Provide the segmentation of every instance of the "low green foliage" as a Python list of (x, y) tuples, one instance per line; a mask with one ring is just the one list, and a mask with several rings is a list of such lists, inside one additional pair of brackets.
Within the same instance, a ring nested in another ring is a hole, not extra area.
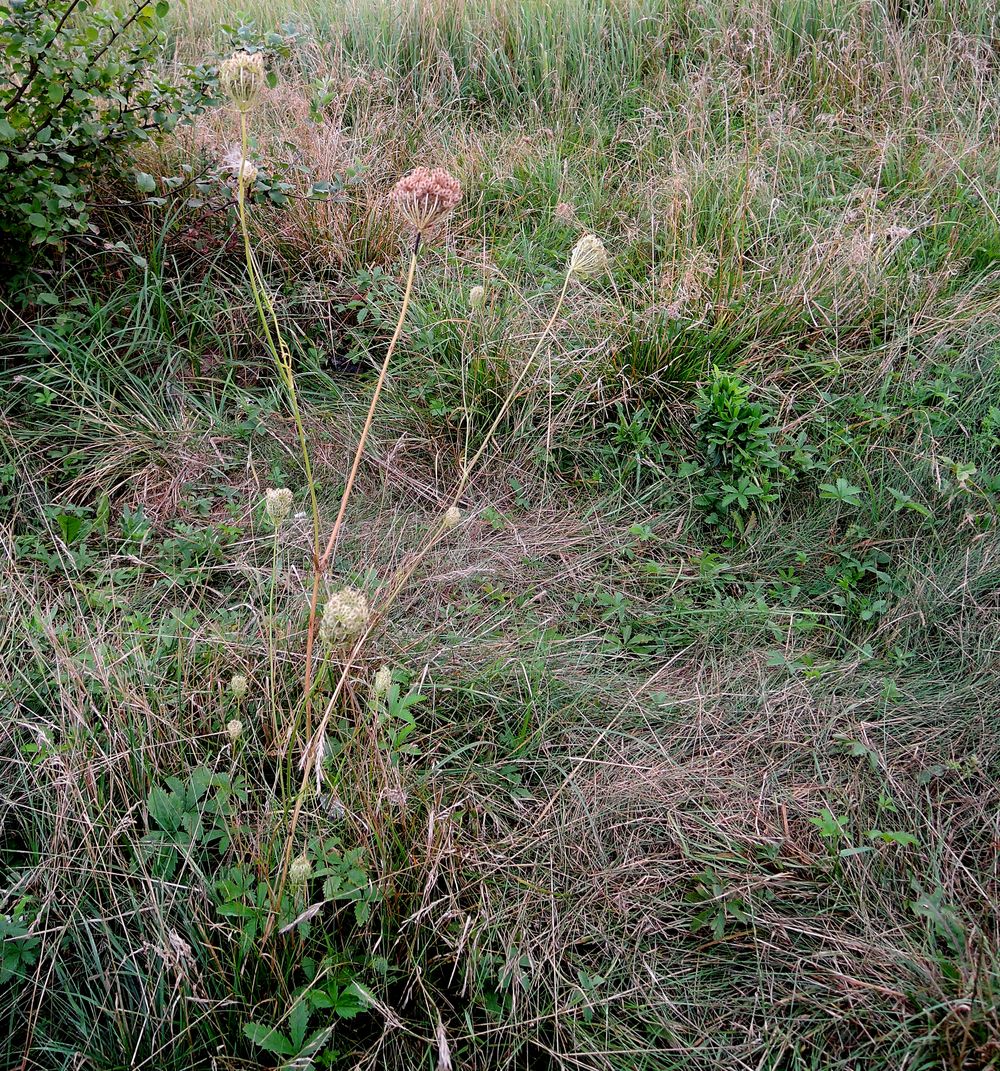
[[(0, 237), (4, 244), (4, 262), (23, 261), (27, 246), (61, 246), (67, 239), (92, 232), (90, 205), (95, 178), (144, 142), (170, 132), (180, 122), (201, 113), (210, 102), (213, 84), (207, 69), (189, 69), (176, 81), (159, 75), (157, 66), (163, 40), (158, 24), (170, 11), (167, 0), (150, 3), (134, 1), (121, 10), (85, 0), (14, 0), (0, 5), (0, 68), (4, 76), (0, 94)], [(143, 192), (152, 193), (156, 185), (151, 183)]]

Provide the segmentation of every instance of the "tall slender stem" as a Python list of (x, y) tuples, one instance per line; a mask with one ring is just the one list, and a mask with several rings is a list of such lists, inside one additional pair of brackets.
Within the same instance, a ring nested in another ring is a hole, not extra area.
[(304, 688), (306, 707), (306, 733), (311, 733), (311, 687), (314, 638), (321, 576), (336, 551), (347, 506), (359, 468), (374, 415), (387, 375), (390, 363), (401, 335), (412, 293), (420, 241), (418, 233), (410, 259), (405, 289), (398, 319), (381, 367), (349, 474), (342, 494), (338, 513), (322, 556), (317, 555), (306, 643), (306, 664)]
[(274, 625), (276, 576), (278, 563), (278, 529), (276, 524), (273, 539), (272, 567), (269, 590), (267, 632), (269, 660), (269, 700), (271, 724), (273, 740), (277, 741), (278, 731), (276, 665)]
[[(316, 736), (324, 733), (355, 658), (377, 622), (386, 614), (423, 558), (442, 536), (446, 527), (442, 519), (431, 532), (422, 548), (395, 577), (386, 597), (379, 606), (377, 614), (372, 615), (364, 632), (357, 640), (345, 659), (332, 694), (326, 701), (326, 709), (316, 728)], [(524, 367), (519, 374), (478, 450), (465, 466), (451, 502), (456, 504), (468, 482), (477, 463), (496, 432), (518, 389), (534, 363), (553, 327), (566, 297), (571, 275), (568, 271), (556, 305)], [(307, 749), (302, 766), (302, 783), (293, 808), (277, 888), (272, 897), (272, 909), (262, 935), (262, 941), (267, 941), (275, 924), (289, 869), (295, 836), (315, 758), (315, 752)], [(376, 392), (352, 471), (349, 486), (353, 479), (380, 389), (395, 345), (401, 332), (412, 285), (417, 251), (415, 247), (411, 260), (407, 286), (397, 327), (382, 367)], [(336, 545), (337, 529), (336, 524), (321, 563), (325, 564)], [(310, 617), (310, 641), (312, 637), (316, 594), (314, 589), (314, 600)], [(348, 488), (345, 489), (338, 525), (343, 515)], [(310, 658), (307, 662), (307, 675), (311, 664)]]
[(314, 569), (319, 558), (320, 542), (320, 526), (318, 506), (307, 439), (299, 407), (290, 353), (284, 341), (275, 307), (265, 284), (250, 242), (246, 208), (246, 182), (245, 173), (248, 149), (248, 126), (246, 113), (241, 111), (241, 157), (238, 176), (238, 210), (251, 289), (268, 348), (282, 378), (287, 391), (301, 451), (312, 513)]

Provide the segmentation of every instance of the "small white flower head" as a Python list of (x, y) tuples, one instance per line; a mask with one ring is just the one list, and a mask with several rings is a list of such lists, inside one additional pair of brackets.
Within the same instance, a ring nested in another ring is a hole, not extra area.
[(263, 53), (251, 53), (241, 50), (221, 62), (219, 69), (219, 81), (222, 88), (241, 112), (248, 112), (254, 105), (265, 83), (266, 76)]
[(477, 285), (471, 288), (468, 297), (468, 305), (471, 310), (476, 311), (482, 308), (485, 302), (485, 288), (481, 285)]
[(389, 665), (382, 665), (375, 675), (373, 687), (374, 694), (378, 697), (386, 695), (392, 683), (392, 673)]
[(573, 248), (570, 258), (568, 269), (570, 275), (579, 279), (594, 277), (608, 270), (609, 262), (605, 248), (600, 239), (593, 235), (583, 235)]
[(370, 615), (368, 600), (363, 592), (351, 587), (347, 587), (331, 594), (325, 605), (319, 629), (320, 638), (326, 643), (331, 644), (343, 643), (355, 638), (364, 630)]
[(452, 505), (444, 514), (442, 521), (443, 528), (448, 531), (458, 525), (462, 519), (462, 514), (460, 510), (456, 505)]
[(279, 527), (289, 515), (293, 502), (293, 495), (291, 490), (286, 488), (267, 488), (265, 492), (265, 509), (268, 517), (275, 527)]
[(289, 869), (289, 880), (293, 886), (302, 886), (308, 881), (312, 873), (312, 864), (308, 857), (303, 853), (292, 860)]
[(227, 723), (226, 728), (226, 732), (232, 744), (236, 744), (243, 732), (243, 725), (240, 720), (234, 719)]
[(242, 699), (246, 696), (248, 689), (248, 682), (246, 676), (241, 674), (237, 674), (232, 677), (229, 684), (229, 689), (232, 695), (238, 700)]

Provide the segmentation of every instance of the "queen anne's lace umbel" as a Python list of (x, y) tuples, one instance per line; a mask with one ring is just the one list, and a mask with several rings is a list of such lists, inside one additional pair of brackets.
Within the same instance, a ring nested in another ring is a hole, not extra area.
[(331, 594), (325, 605), (319, 629), (320, 638), (326, 643), (331, 644), (343, 643), (356, 637), (363, 631), (368, 621), (370, 613), (368, 601), (364, 593), (354, 588), (347, 587)]
[(399, 180), (389, 195), (389, 199), (397, 211), (421, 234), (453, 210), (461, 198), (461, 184), (453, 175), (441, 168), (430, 169), (421, 166)]
[(223, 61), (219, 67), (219, 81), (222, 88), (241, 112), (247, 112), (253, 107), (265, 83), (266, 74), (263, 54), (238, 51)]
[(574, 247), (571, 254), (568, 268), (570, 275), (579, 278), (586, 278), (595, 276), (607, 270), (609, 265), (608, 257), (604, 246), (600, 239), (593, 235), (583, 235)]
[(286, 488), (267, 488), (265, 492), (265, 510), (269, 519), (278, 528), (290, 513), (293, 502), (293, 495), (291, 490)]

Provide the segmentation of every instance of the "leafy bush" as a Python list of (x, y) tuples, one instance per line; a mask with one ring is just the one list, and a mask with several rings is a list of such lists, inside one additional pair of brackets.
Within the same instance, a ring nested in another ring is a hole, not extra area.
[(89, 219), (88, 200), (93, 178), (119, 151), (170, 130), (180, 121), (201, 112), (210, 102), (212, 82), (206, 69), (188, 69), (177, 84), (155, 76), (160, 44), (157, 22), (168, 10), (167, 0), (151, 4), (132, 2), (126, 10), (93, 5), (89, 0), (0, 0), (0, 39), (6, 42), (0, 61), (0, 173), (0, 234), (9, 258), (23, 261), (32, 246), (61, 247), (67, 238), (95, 230)]

